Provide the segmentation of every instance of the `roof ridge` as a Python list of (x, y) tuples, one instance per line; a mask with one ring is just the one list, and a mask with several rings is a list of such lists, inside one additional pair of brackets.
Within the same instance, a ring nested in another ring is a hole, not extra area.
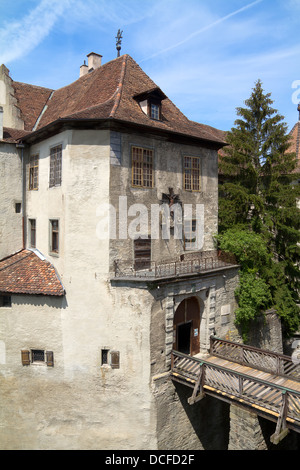
[(12, 85), (17, 84), (28, 86), (32, 87), (49, 91), (56, 91), (52, 88), (46, 87), (38, 85), (36, 85), (29, 83), (23, 82), (12, 80)]
[(127, 66), (128, 59), (128, 55), (126, 54), (125, 53), (124, 58), (122, 64), (121, 72), (120, 76), (120, 80), (116, 91), (117, 95), (116, 96), (116, 100), (109, 117), (114, 117), (120, 103), (123, 87), (125, 74)]

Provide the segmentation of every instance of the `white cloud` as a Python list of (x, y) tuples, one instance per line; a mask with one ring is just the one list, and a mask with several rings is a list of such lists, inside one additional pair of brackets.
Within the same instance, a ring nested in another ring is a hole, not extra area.
[(73, 0), (42, 0), (36, 7), (19, 20), (11, 21), (7, 21), (0, 30), (0, 63), (8, 63), (25, 55), (37, 46), (49, 33), (55, 24), (57, 20), (71, 4)]
[(210, 23), (203, 26), (201, 28), (189, 33), (187, 36), (172, 44), (165, 48), (161, 49), (149, 56), (145, 58), (140, 61), (141, 62), (151, 59), (177, 48), (182, 45), (191, 41), (198, 36), (207, 31), (223, 23), (233, 17), (247, 10), (264, 1), (265, 0), (256, 0), (248, 4), (243, 7), (236, 10), (220, 18), (218, 18)]

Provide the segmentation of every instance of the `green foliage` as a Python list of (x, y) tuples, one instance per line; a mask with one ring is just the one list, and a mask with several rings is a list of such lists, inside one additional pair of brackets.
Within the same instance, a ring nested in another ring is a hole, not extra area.
[(247, 339), (248, 328), (251, 320), (255, 320), (261, 310), (268, 307), (271, 301), (271, 296), (269, 287), (265, 281), (253, 272), (242, 272), (240, 279), (240, 284), (236, 292), (236, 294), (239, 306), (236, 311), (236, 324), (241, 326), (244, 341), (248, 340)]
[(287, 128), (277, 110), (272, 108), (271, 93), (265, 94), (259, 80), (255, 86), (249, 99), (245, 101), (246, 107), (237, 108), (238, 118), (235, 122), (235, 126), (227, 135), (228, 146), (223, 151), (220, 161), (219, 208), (219, 244), (221, 249), (235, 254), (241, 266), (241, 279), (237, 295), (239, 307), (236, 313), (236, 320), (239, 325), (247, 326), (263, 308), (275, 307), (282, 318), (287, 334), (291, 333), (299, 327), (298, 297), (300, 276), (299, 266), (300, 226), (300, 212), (297, 206), (297, 201), (300, 197), (300, 185), (294, 185), (296, 162), (295, 154), (289, 152), (290, 143)]

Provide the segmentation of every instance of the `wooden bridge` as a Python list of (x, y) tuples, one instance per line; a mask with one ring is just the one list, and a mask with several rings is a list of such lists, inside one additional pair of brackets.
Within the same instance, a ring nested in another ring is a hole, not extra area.
[(268, 419), (277, 422), (275, 433), (271, 436), (271, 442), (276, 444), (287, 435), (290, 429), (300, 433), (300, 365), (292, 361), (291, 357), (252, 347), (212, 337), (210, 347), (210, 354), (205, 358), (187, 355), (176, 351), (172, 351), (171, 375), (172, 380), (186, 385), (194, 389), (188, 401), (191, 405), (202, 399), (206, 394), (211, 395), (227, 402), (251, 409), (255, 413)]

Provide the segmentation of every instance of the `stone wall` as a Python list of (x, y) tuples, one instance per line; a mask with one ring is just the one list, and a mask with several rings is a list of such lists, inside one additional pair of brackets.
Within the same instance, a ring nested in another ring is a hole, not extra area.
[(266, 450), (267, 446), (260, 425), (258, 418), (256, 414), (235, 405), (231, 403), (230, 408), (230, 433), (228, 450)]

